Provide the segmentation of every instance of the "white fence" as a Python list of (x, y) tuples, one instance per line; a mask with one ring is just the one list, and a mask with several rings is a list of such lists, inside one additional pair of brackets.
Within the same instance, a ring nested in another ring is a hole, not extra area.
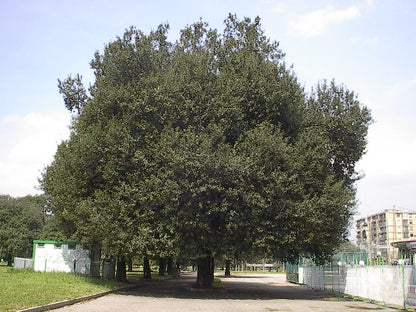
[(18, 269), (32, 269), (33, 267), (33, 260), (28, 258), (23, 258), (15, 257), (14, 259), (13, 268)]
[(397, 266), (339, 266), (319, 267), (307, 266), (298, 268), (298, 282), (309, 286), (316, 289), (326, 290), (373, 300), (387, 304), (399, 306), (405, 308), (416, 308), (416, 268), (413, 266), (407, 266), (399, 265)]

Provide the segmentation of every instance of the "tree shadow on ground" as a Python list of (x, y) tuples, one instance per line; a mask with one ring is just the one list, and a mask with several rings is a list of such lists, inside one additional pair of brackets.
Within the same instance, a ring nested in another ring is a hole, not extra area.
[(174, 278), (162, 281), (137, 281), (137, 286), (136, 288), (121, 292), (121, 294), (131, 296), (139, 296), (159, 298), (201, 299), (217, 300), (218, 299), (251, 300), (273, 300), (277, 299), (300, 300), (337, 300), (341, 296), (327, 292), (309, 289), (305, 286), (287, 283), (282, 283), (270, 281), (268, 282), (253, 282), (243, 281), (242, 278), (222, 278), (224, 288), (220, 289), (193, 289), (192, 287), (195, 282), (195, 275), (183, 275), (179, 278)]
[(215, 277), (218, 277), (222, 279), (225, 278), (225, 279), (230, 278), (249, 278), (247, 279), (254, 278), (268, 278), (271, 276), (265, 275), (235, 275), (227, 276), (223, 275), (219, 275)]

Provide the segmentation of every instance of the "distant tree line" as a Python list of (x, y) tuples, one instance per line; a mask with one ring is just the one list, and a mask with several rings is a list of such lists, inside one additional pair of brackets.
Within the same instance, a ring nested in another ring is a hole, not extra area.
[(48, 209), (48, 207), (45, 196), (41, 195), (35, 196), (28, 196), (16, 198), (5, 195), (0, 195), (0, 258), (7, 262), (10, 267), (12, 265), (14, 257), (32, 257), (33, 240), (43, 239), (56, 240), (60, 240), (65, 237), (59, 227), (60, 227), (55, 218)]

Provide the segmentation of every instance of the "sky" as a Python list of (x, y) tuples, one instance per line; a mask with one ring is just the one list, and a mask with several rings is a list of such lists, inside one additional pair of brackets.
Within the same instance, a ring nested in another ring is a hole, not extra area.
[(89, 66), (95, 52), (103, 51), (104, 45), (123, 35), (125, 29), (132, 25), (147, 33), (163, 23), (170, 24), (169, 39), (175, 42), (181, 29), (201, 19), (222, 33), (224, 20), (230, 12), (239, 18), (260, 16), (263, 30), (270, 39), (279, 42), (287, 64), (292, 67), (307, 92), (320, 81), (333, 79), (356, 93), (360, 102), (371, 110), (374, 120), (369, 130), (367, 151), (356, 167), (363, 177), (357, 184), (357, 201), (356, 218), (395, 208), (416, 212), (416, 64), (416, 0), (367, 0), (329, 1), (257, 0), (163, 1), (47, 0), (39, 1), (19, 0), (0, 0), (0, 193), (16, 197), (41, 193), (38, 187), (38, 179), (44, 169), (52, 160), (58, 144), (69, 136), (70, 116), (57, 89), (57, 79), (64, 79), (70, 74), (81, 74), (86, 85), (93, 81), (93, 73)]

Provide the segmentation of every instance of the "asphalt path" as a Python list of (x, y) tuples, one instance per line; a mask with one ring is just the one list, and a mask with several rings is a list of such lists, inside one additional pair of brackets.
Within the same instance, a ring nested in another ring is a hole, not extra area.
[(139, 311), (154, 312), (177, 312), (200, 311), (204, 312), (213, 311), (248, 311), (252, 312), (260, 311), (264, 312), (279, 311), (348, 311), (398, 311), (394, 309), (360, 301), (353, 301), (325, 292), (313, 290), (303, 286), (285, 282), (285, 275), (278, 274), (250, 275), (227, 278), (221, 278), (225, 288), (221, 290), (196, 290), (191, 287), (195, 281), (195, 275), (186, 274), (178, 278), (161, 281), (139, 281), (136, 288), (121, 293), (108, 295), (94, 300), (62, 308), (54, 311), (73, 312)]

